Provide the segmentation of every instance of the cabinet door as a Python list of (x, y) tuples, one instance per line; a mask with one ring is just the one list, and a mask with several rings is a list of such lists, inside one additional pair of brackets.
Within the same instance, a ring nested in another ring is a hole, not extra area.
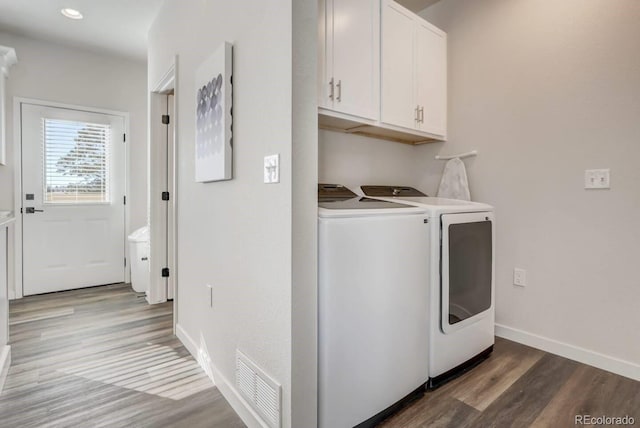
[(379, 64), (379, 0), (329, 0), (333, 6), (332, 14), (333, 52), (333, 71), (331, 75), (335, 83), (333, 106), (333, 110), (370, 119), (377, 119), (378, 106)]
[(384, 1), (382, 12), (382, 54), (381, 58), (382, 64), (382, 70), (381, 121), (387, 124), (411, 128), (417, 128), (414, 75), (414, 18), (410, 12), (390, 1)]
[(421, 107), (418, 128), (422, 131), (444, 136), (446, 135), (447, 86), (447, 57), (446, 34), (434, 28), (421, 20), (416, 20), (416, 44), (415, 63), (417, 104)]

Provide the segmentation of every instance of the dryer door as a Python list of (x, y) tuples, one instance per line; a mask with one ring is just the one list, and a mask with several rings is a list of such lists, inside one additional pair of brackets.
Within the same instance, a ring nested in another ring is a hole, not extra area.
[(493, 305), (494, 275), (494, 246), (493, 213), (488, 212), (472, 213), (444, 214), (441, 218), (442, 235), (441, 248), (441, 327), (444, 333), (451, 333), (477, 321), (488, 314)]

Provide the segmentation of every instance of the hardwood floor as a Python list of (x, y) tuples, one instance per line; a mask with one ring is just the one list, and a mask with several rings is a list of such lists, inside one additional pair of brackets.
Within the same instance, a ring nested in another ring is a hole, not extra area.
[[(172, 304), (149, 305), (123, 283), (109, 286), (29, 297), (10, 303), (10, 319), (12, 364), (0, 401), (0, 428), (164, 427), (189, 428), (212, 427), (233, 428), (245, 426), (172, 332)], [(640, 382), (635, 381), (499, 338), (491, 357), (461, 377), (424, 396), (381, 424), (382, 428), (470, 427), (576, 427), (574, 417), (579, 414), (634, 417), (636, 426), (640, 426)]]
[(172, 303), (149, 305), (124, 283), (108, 286), (28, 297), (10, 303), (10, 343), (12, 347), (12, 364), (0, 400), (0, 426), (4, 428), (67, 427), (79, 428), (90, 427), (245, 427), (240, 419), (172, 332)]
[(382, 428), (450, 427), (454, 428), (511, 427), (575, 427), (575, 415), (622, 417), (626, 415), (634, 418), (636, 426), (640, 426), (640, 382), (626, 378), (496, 337), (496, 344), (492, 356), (464, 375), (434, 391), (430, 392), (381, 424)]

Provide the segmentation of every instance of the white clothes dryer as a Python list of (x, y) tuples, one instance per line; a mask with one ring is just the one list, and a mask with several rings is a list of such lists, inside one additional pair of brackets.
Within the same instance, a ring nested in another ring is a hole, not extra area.
[(495, 316), (494, 301), (494, 249), (495, 235), (493, 206), (481, 203), (430, 197), (409, 186), (362, 186), (361, 190), (367, 197), (408, 204), (425, 210), (429, 221), (428, 246), (430, 255), (424, 260), (428, 271), (425, 284), (429, 290), (429, 318), (428, 327), (429, 347), (428, 370), (428, 388), (433, 389), (473, 367), (490, 355), (493, 349)]

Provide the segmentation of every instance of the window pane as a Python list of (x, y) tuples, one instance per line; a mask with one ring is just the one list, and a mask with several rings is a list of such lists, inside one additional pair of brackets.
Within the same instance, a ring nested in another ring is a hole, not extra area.
[(52, 119), (43, 119), (44, 175), (44, 203), (67, 203), (71, 204), (94, 203), (109, 203), (109, 155), (110, 125)]

